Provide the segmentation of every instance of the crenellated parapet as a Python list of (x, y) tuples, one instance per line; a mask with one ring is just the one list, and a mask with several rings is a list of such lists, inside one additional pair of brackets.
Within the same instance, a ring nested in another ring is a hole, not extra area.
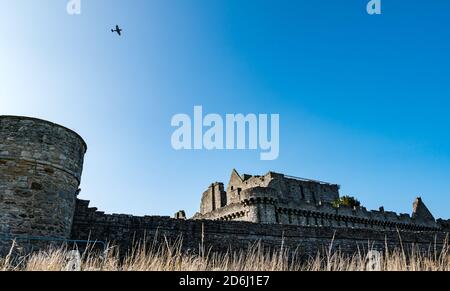
[(240, 194), (240, 201), (245, 204), (250, 205), (248, 204), (259, 203), (265, 203), (274, 204), (278, 203), (278, 197), (277, 192), (275, 189), (268, 187), (261, 187), (257, 187), (249, 188), (241, 191)]
[(292, 224), (310, 226), (350, 227), (355, 228), (368, 228), (375, 229), (394, 230), (398, 229), (416, 231), (436, 231), (440, 230), (439, 225), (431, 222), (427, 224), (423, 223), (418, 223), (410, 218), (406, 220), (404, 215), (396, 216), (396, 218), (388, 217), (381, 217), (377, 215), (376, 217), (364, 216), (360, 216), (357, 211), (353, 211), (353, 214), (346, 211), (341, 213), (340, 209), (335, 209), (333, 214), (328, 211), (323, 211), (319, 208), (314, 210), (283, 208), (277, 208), (279, 220), (278, 221), (283, 224)]
[[(223, 191), (223, 184), (216, 190), (212, 191), (217, 183), (213, 184), (204, 194), (202, 200), (202, 212), (195, 215), (193, 219), (232, 220), (271, 224), (273, 223), (294, 225), (363, 228), (385, 230), (435, 231), (439, 230), (443, 227), (436, 222), (434, 218), (423, 202), (421, 198), (417, 198), (414, 202), (412, 215), (385, 211), (383, 207), (378, 210), (369, 211), (364, 207), (334, 206), (333, 202), (339, 199), (339, 186), (335, 184), (283, 175), (278, 173), (270, 172), (262, 176), (240, 175), (233, 169), (227, 191)], [(220, 207), (212, 208), (211, 198), (213, 193), (220, 193), (221, 201), (227, 201)], [(209, 201), (210, 207), (204, 205), (204, 201)], [(204, 211), (207, 207), (210, 211)]]

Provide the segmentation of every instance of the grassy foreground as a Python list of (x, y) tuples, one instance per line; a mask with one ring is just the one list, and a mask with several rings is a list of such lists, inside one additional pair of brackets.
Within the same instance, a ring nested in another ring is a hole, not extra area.
[[(366, 254), (356, 254), (350, 257), (327, 249), (323, 253), (301, 261), (295, 253), (280, 250), (276, 251), (264, 251), (259, 245), (251, 246), (248, 250), (235, 253), (229, 253), (221, 254), (205, 252), (201, 247), (199, 253), (182, 253), (180, 243), (171, 245), (167, 244), (148, 249), (138, 245), (121, 260), (115, 247), (110, 247), (102, 254), (88, 249), (81, 254), (80, 264), (76, 263), (76, 269), (84, 271), (366, 271), (369, 263)], [(421, 253), (413, 249), (409, 251), (399, 250), (386, 252), (381, 254), (381, 260), (377, 260), (377, 270), (386, 271), (450, 271), (450, 256), (449, 247), (447, 243), (441, 251), (430, 251), (426, 253)], [(70, 260), (70, 250), (64, 247), (37, 252), (30, 255), (16, 257), (10, 254), (0, 259), (0, 270), (5, 271), (67, 271)]]

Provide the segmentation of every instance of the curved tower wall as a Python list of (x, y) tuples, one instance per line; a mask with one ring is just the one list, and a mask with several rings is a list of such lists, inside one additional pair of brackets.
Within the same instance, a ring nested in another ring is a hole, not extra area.
[(11, 116), (0, 116), (0, 236), (25, 237), (42, 237), (69, 238), (71, 230), (76, 198), (81, 177), (84, 155), (88, 147), (81, 137), (73, 131), (59, 125), (46, 121), (34, 118)]

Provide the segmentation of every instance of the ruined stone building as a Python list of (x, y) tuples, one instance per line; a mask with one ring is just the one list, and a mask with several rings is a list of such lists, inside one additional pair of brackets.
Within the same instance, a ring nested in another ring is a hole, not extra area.
[(43, 242), (111, 242), (127, 249), (136, 241), (143, 238), (162, 237), (171, 241), (183, 237), (183, 248), (198, 249), (200, 243), (205, 244), (216, 250), (226, 250), (230, 248), (242, 248), (257, 241), (272, 247), (280, 247), (282, 240), (284, 245), (307, 253), (314, 253), (323, 246), (328, 246), (332, 240), (335, 247), (347, 252), (353, 252), (369, 242), (379, 248), (399, 246), (400, 231), (402, 245), (413, 244), (428, 248), (430, 244), (443, 242), (450, 230), (449, 221), (435, 220), (420, 198), (415, 201), (412, 215), (383, 211), (368, 211), (362, 207), (351, 208), (345, 207), (334, 208), (332, 202), (339, 198), (339, 186), (318, 181), (295, 178), (271, 172), (263, 176), (240, 175), (233, 170), (227, 189), (220, 183), (213, 183), (203, 195), (200, 210), (192, 219), (186, 219), (183, 210), (177, 213), (176, 218), (153, 216), (140, 217), (126, 214), (106, 214), (89, 205), (89, 201), (78, 199), (79, 190), (85, 153), (87, 149), (86, 143), (76, 132), (51, 122), (34, 118), (14, 116), (0, 116), (0, 254), (8, 253), (13, 241), (25, 248), (35, 248)]
[(202, 195), (200, 210), (193, 218), (232, 221), (230, 220), (269, 224), (283, 224), (309, 226), (351, 227), (357, 228), (423, 230), (439, 230), (440, 226), (436, 222), (433, 216), (419, 197), (414, 203), (412, 215), (385, 211), (382, 207), (377, 211), (369, 211), (363, 207), (351, 208), (347, 206), (335, 207), (333, 203), (339, 199), (339, 185), (335, 184), (283, 175), (278, 173), (270, 172), (263, 176), (239, 175), (237, 171), (233, 170), (226, 190), (223, 183), (213, 183)]

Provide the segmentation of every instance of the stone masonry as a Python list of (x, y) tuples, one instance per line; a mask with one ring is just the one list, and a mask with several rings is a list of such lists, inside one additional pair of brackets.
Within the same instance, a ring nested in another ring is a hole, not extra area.
[(52, 123), (38, 119), (10, 116), (0, 116), (0, 238), (21, 236), (38, 237), (68, 238), (70, 235), (75, 207), (75, 202), (80, 182), (83, 165), (83, 158), (87, 148), (85, 143), (79, 135), (68, 129)]
[(328, 251), (331, 245), (333, 250), (348, 254), (354, 254), (359, 251), (363, 253), (371, 249), (384, 250), (386, 247), (391, 250), (401, 247), (408, 249), (413, 246), (425, 251), (435, 249), (439, 251), (447, 238), (447, 233), (440, 231), (407, 231), (381, 230), (347, 227), (338, 228), (322, 226), (307, 226), (276, 224), (266, 224), (238, 221), (225, 221), (182, 219), (174, 219), (169, 217), (151, 216), (136, 217), (131, 215), (117, 214), (107, 214), (89, 206), (89, 201), (78, 200), (74, 220), (71, 239), (109, 242), (120, 247), (124, 254), (134, 243), (138, 243), (143, 237), (149, 245), (155, 241), (165, 244), (167, 240), (169, 244), (181, 239), (184, 250), (196, 252), (203, 246), (208, 250), (222, 252), (233, 250), (247, 249), (259, 243), (262, 247), (274, 250), (282, 247), (294, 251), (305, 257), (317, 255), (318, 251)]
[(363, 207), (350, 208), (346, 206), (334, 207), (332, 203), (340, 198), (339, 185), (318, 181), (283, 175), (278, 173), (270, 172), (263, 176), (239, 175), (237, 171), (233, 169), (226, 191), (222, 183), (214, 183), (203, 193), (200, 208), (200, 212), (194, 215), (194, 219), (230, 220), (269, 224), (277, 223), (282, 224), (308, 226), (325, 226), (339, 228), (343, 227), (364, 228), (383, 230), (394, 230), (399, 229), (419, 231), (433, 231), (441, 228), (436, 222), (433, 216), (423, 202), (421, 198), (417, 198), (414, 202), (412, 216), (408, 214), (397, 214), (393, 212), (385, 211), (382, 206), (379, 211), (369, 211)]

